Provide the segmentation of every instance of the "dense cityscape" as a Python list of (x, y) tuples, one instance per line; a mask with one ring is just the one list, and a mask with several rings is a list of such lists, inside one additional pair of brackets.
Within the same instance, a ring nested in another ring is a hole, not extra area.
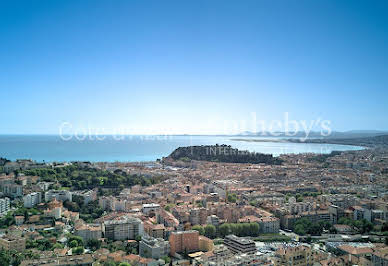
[(0, 188), (3, 196), (0, 200), (1, 224), (1, 265), (227, 265), (388, 265), (388, 217), (387, 198), (388, 150), (383, 145), (358, 151), (333, 152), (329, 154), (291, 154), (278, 156), (276, 164), (266, 163), (237, 163), (202, 160), (193, 160), (187, 157), (171, 156), (152, 162), (127, 163), (121, 162), (109, 163), (99, 162), (37, 163), (31, 160), (1, 160)]

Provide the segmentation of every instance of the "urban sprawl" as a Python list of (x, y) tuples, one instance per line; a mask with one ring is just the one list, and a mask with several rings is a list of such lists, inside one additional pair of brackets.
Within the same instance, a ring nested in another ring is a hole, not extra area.
[(280, 155), (280, 164), (248, 163), (228, 163), (166, 158), (155, 162), (133, 163), (116, 162), (110, 163), (98, 162), (38, 163), (31, 160), (0, 160), (0, 229), (0, 265), (7, 265), (171, 265), (388, 265), (388, 197), (387, 188), (388, 166), (388, 149), (376, 147), (357, 151), (338, 152), (326, 155), (308, 154)]

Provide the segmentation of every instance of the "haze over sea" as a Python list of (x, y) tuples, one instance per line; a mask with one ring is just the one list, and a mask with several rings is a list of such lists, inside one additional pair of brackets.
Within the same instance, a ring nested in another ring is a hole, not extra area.
[[(88, 137), (83, 140), (79, 140), (75, 138), (66, 141), (55, 135), (0, 135), (0, 157), (4, 157), (11, 160), (22, 159), (32, 159), (38, 161), (54, 162), (75, 161), (104, 161), (108, 162), (121, 161), (135, 162), (138, 161), (153, 161), (168, 155), (175, 149), (181, 146), (202, 145), (227, 144), (239, 149), (270, 154), (277, 156), (281, 154), (300, 153), (329, 153), (332, 151), (359, 150), (363, 147), (345, 145), (327, 144), (294, 143), (272, 142), (249, 142), (233, 140), (232, 136), (192, 136), (188, 135), (180, 136), (149, 136), (145, 135), (129, 136), (119, 136), (119, 140), (112, 136), (105, 136), (104, 140), (89, 139)], [(237, 137), (240, 139), (244, 138), (251, 139), (260, 137), (245, 136), (247, 137)]]

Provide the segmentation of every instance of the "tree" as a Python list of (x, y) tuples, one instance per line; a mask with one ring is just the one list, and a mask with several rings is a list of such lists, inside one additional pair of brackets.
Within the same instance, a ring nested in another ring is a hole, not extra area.
[(73, 248), (77, 247), (78, 245), (78, 244), (77, 240), (72, 240), (69, 244), (70, 247)]
[(233, 194), (228, 194), (227, 197), (228, 202), (235, 203), (237, 201), (237, 197), (235, 193), (231, 193)]
[(106, 266), (116, 266), (116, 263), (112, 261), (105, 261), (103, 265)]
[(91, 248), (90, 249), (94, 251), (99, 249), (101, 246), (101, 241), (97, 239), (91, 239), (87, 242), (87, 246)]
[(216, 237), (216, 229), (214, 225), (206, 225), (204, 229), (205, 236), (212, 239)]
[(250, 223), (249, 226), (249, 235), (252, 236), (258, 236), (259, 234), (259, 224), (257, 223)]
[(59, 243), (55, 243), (52, 248), (52, 250), (57, 249), (62, 249), (65, 247), (63, 245)]
[(84, 252), (84, 248), (81, 246), (76, 247), (72, 248), (72, 253), (77, 255), (85, 253)]
[(70, 235), (68, 239), (69, 246), (72, 247), (72, 246), (70, 245), (74, 245), (74, 243), (73, 241), (73, 244), (71, 244), (73, 240), (74, 241), (78, 242), (76, 244), (76, 246), (82, 246), (84, 245), (82, 237), (73, 235)]
[(126, 262), (122, 262), (118, 265), (121, 266), (132, 266), (128, 263)]
[(299, 235), (303, 235), (302, 236), (306, 234), (306, 232), (304, 226), (301, 224), (297, 224), (294, 229), (294, 232)]
[(164, 263), (169, 264), (171, 262), (171, 258), (168, 256), (163, 256), (162, 259), (166, 262)]
[(228, 235), (232, 233), (231, 226), (229, 225), (231, 224), (225, 223), (219, 226), (219, 233), (222, 238), (223, 238)]
[(196, 225), (192, 227), (192, 230), (194, 230), (198, 231), (200, 235), (204, 235), (205, 233), (205, 231), (203, 227), (199, 225)]

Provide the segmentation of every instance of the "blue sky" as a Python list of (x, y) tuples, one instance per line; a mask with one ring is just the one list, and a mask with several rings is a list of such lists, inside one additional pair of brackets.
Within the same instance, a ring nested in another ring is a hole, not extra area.
[(127, 133), (224, 133), (226, 128), (235, 127), (247, 121), (248, 126), (238, 126), (239, 130), (250, 130), (251, 113), (255, 113), (258, 120), (282, 120), (286, 111), (291, 119), (308, 121), (320, 119), (330, 120), (333, 130), (373, 129), (388, 130), (388, 1), (215, 1), (43, 1), (0, 1), (0, 50), (1, 134), (57, 133), (62, 122), (70, 122), (74, 128), (100, 129), (105, 133), (113, 133), (118, 129), (125, 129)]

